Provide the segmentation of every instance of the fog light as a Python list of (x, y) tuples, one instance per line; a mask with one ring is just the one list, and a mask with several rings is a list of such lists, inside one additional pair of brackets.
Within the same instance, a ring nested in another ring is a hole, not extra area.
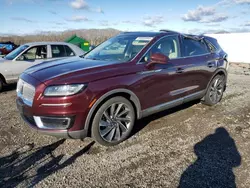
[(34, 120), (35, 120), (37, 126), (42, 129), (67, 129), (71, 127), (73, 125), (74, 121), (74, 117), (42, 117), (34, 116)]

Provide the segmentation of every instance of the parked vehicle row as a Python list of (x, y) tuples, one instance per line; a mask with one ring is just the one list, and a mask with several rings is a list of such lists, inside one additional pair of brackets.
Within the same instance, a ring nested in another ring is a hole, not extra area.
[(9, 53), (18, 47), (17, 45), (11, 42), (0, 42), (0, 56), (9, 54)]
[(7, 55), (0, 59), (0, 91), (2, 90), (3, 86), (12, 83), (16, 83), (20, 74), (26, 69), (37, 64), (48, 61), (62, 59), (72, 57), (77, 57), (82, 56), (85, 52), (78, 47), (72, 44), (61, 42), (38, 42), (36, 43), (28, 43), (17, 48), (13, 51)]
[(74, 60), (67, 59), (44, 63), (29, 68), (21, 74), (17, 87), (17, 106), (22, 117), (32, 128), (43, 134), (66, 138), (82, 139), (87, 136), (92, 137), (102, 145), (111, 146), (118, 144), (128, 138), (137, 120), (150, 115), (176, 106), (192, 100), (204, 98), (204, 103), (208, 105), (215, 105), (220, 101), (226, 88), (227, 78), (227, 55), (220, 47), (216, 40), (210, 37), (187, 35), (172, 31), (164, 30), (158, 32), (125, 32), (104, 42), (88, 53), (82, 59)]

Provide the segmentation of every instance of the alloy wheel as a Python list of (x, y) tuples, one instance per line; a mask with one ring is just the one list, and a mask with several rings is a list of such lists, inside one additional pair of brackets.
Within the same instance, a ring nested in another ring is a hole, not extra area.
[(215, 104), (219, 102), (221, 100), (223, 93), (224, 87), (224, 83), (223, 79), (217, 78), (213, 83), (211, 86), (211, 87), (209, 95), (210, 100)]
[(128, 131), (132, 121), (131, 116), (131, 109), (124, 103), (120, 102), (118, 103), (114, 103), (107, 108), (103, 113), (100, 119), (99, 124), (99, 129), (100, 135), (105, 141), (110, 142), (115, 142), (121, 140), (121, 139), (127, 132)]

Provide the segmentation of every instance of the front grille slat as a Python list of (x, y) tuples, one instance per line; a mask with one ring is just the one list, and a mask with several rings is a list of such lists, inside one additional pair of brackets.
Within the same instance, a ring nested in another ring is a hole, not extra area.
[(19, 80), (17, 86), (17, 90), (18, 96), (22, 98), (23, 100), (24, 98), (24, 102), (28, 102), (28, 105), (32, 105), (33, 104), (33, 100), (35, 95), (35, 87), (24, 81), (20, 79)]

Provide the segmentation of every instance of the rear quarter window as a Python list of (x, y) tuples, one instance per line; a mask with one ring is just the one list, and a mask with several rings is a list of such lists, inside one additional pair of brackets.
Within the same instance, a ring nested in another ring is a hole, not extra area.
[(208, 46), (209, 47), (211, 52), (218, 52), (222, 50), (221, 46), (219, 44), (216, 39), (210, 38), (206, 38), (205, 41), (207, 42)]

